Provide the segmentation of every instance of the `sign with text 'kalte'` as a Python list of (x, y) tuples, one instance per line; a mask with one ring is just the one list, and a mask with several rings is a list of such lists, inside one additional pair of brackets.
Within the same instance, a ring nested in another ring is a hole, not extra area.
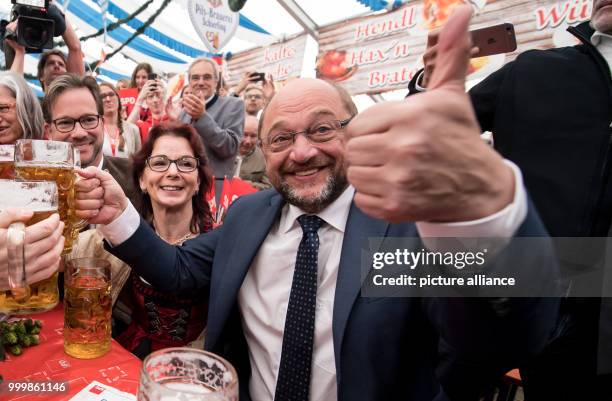
[(231, 11), (228, 5), (228, 0), (189, 0), (188, 5), (188, 11), (194, 28), (209, 51), (216, 53), (220, 51), (232, 38), (239, 24), (239, 13)]
[(443, 25), (458, 5), (468, 3), (475, 9), (470, 28), (475, 29), (505, 23), (512, 23), (515, 28), (518, 49), (512, 53), (478, 58), (470, 60), (468, 80), (481, 79), (515, 58), (519, 53), (531, 49), (542, 49), (576, 44), (578, 40), (565, 31), (568, 25), (574, 25), (589, 19), (592, 6), (591, 0), (414, 0), (391, 12), (360, 17), (321, 28), (319, 32), (319, 54), (317, 60), (317, 76), (341, 84), (350, 94), (378, 93), (396, 89), (405, 89), (409, 81), (422, 66), (422, 56), (425, 51), (428, 32)]
[(228, 66), (230, 71), (228, 82), (229, 86), (234, 86), (241, 80), (245, 73), (252, 72), (262, 72), (272, 76), (275, 82), (283, 81), (300, 76), (304, 58), (304, 53), (306, 45), (306, 35), (302, 34), (279, 43), (272, 44), (268, 46), (260, 47), (235, 54), (229, 61)]

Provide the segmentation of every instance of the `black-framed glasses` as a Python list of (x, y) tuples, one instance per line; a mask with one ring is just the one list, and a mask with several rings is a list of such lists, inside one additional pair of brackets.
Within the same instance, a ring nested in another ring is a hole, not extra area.
[(167, 171), (172, 163), (174, 163), (179, 171), (184, 172), (192, 172), (196, 170), (199, 164), (199, 160), (197, 158), (190, 156), (183, 156), (177, 159), (170, 159), (164, 155), (160, 155), (158, 156), (152, 156), (147, 158), (146, 162), (148, 166), (152, 171), (159, 172), (163, 172)]
[(354, 116), (344, 120), (331, 120), (318, 123), (303, 131), (294, 131), (288, 130), (269, 133), (267, 140), (264, 144), (273, 152), (281, 152), (291, 147), (295, 141), (295, 137), (299, 134), (303, 134), (310, 143), (317, 144), (327, 142), (337, 138), (338, 132), (347, 126)]
[(80, 119), (65, 118), (61, 118), (51, 121), (59, 132), (66, 133), (73, 131), (77, 122), (78, 122), (81, 127), (86, 130), (90, 129), (94, 129), (98, 127), (101, 116), (99, 115), (86, 115), (79, 118)]

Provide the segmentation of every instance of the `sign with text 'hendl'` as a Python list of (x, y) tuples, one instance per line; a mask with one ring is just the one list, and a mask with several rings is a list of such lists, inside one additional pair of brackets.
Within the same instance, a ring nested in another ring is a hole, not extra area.
[(341, 84), (350, 94), (378, 93), (396, 89), (406, 89), (409, 81), (423, 65), (422, 56), (426, 47), (426, 40), (429, 30), (441, 27), (448, 19), (457, 5), (468, 3), (474, 8), (471, 29), (511, 22), (515, 28), (518, 48), (515, 52), (471, 59), (468, 80), (482, 79), (516, 57), (520, 53), (530, 49), (543, 49), (577, 44), (578, 40), (565, 31), (567, 27), (588, 20), (592, 9), (592, 0), (412, 0), (396, 10), (385, 13), (365, 16), (323, 27), (319, 32), (319, 54), (317, 60), (317, 76)]
[(208, 50), (214, 53), (218, 52), (230, 41), (238, 26), (239, 20), (239, 13), (231, 11), (228, 5), (228, 0), (189, 0), (188, 5), (188, 9), (191, 21), (196, 31)]

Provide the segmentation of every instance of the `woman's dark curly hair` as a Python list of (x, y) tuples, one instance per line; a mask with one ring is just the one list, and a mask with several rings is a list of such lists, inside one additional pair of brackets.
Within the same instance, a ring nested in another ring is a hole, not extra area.
[[(192, 233), (202, 233), (207, 231), (211, 228), (212, 217), (209, 206), (205, 199), (205, 195), (208, 191), (212, 184), (212, 174), (208, 164), (204, 146), (202, 140), (191, 125), (173, 122), (166, 122), (151, 129), (147, 140), (139, 151), (133, 155), (133, 180), (136, 188), (140, 188), (140, 178), (147, 166), (146, 159), (151, 156), (156, 140), (163, 136), (174, 136), (180, 138), (185, 138), (189, 143), (194, 153), (194, 155), (199, 161), (197, 170), (200, 181), (197, 194), (192, 197), (192, 201), (193, 215), (190, 227)], [(146, 193), (140, 193), (142, 207), (140, 211), (144, 219), (150, 223), (153, 221), (153, 211), (150, 196)]]

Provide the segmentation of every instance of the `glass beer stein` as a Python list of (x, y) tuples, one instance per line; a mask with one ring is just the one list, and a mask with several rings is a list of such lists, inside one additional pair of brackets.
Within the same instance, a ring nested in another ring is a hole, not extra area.
[(59, 212), (60, 218), (65, 224), (64, 232), (65, 242), (63, 254), (68, 254), (72, 250), (74, 225), (79, 224), (74, 212), (75, 200), (75, 189), (76, 175), (74, 171), (75, 162), (74, 157), (75, 153), (71, 144), (66, 142), (23, 139), (17, 141), (15, 145), (15, 171), (17, 179), (32, 181), (55, 181), (58, 187), (59, 201)]
[(170, 401), (174, 400), (191, 401), (238, 401), (238, 378), (234, 367), (226, 360), (212, 353), (192, 348), (182, 347), (167, 348), (153, 352), (145, 358), (142, 364), (138, 394), (138, 401)]
[(107, 260), (92, 258), (78, 258), (67, 261), (64, 277), (65, 290), (64, 301), (64, 350), (67, 354), (76, 358), (85, 359), (97, 358), (105, 354), (110, 350), (111, 342), (111, 310), (112, 306), (111, 293), (111, 271), (110, 264)]
[(0, 179), (14, 179), (14, 145), (0, 145)]
[(31, 210), (35, 213), (32, 218), (24, 224), (20, 222), (12, 223), (7, 232), (7, 240), (8, 266), (0, 266), (0, 270), (7, 269), (9, 274), (0, 274), (0, 278), (3, 276), (7, 278), (0, 291), (0, 312), (8, 314), (23, 314), (43, 312), (56, 306), (59, 300), (59, 296), (56, 273), (51, 277), (28, 286), (26, 282), (26, 268), (24, 252), (25, 226), (30, 226), (47, 218), (58, 211), (58, 191), (55, 182), (22, 182), (7, 180), (0, 180), (0, 211), (9, 208), (23, 208)]

